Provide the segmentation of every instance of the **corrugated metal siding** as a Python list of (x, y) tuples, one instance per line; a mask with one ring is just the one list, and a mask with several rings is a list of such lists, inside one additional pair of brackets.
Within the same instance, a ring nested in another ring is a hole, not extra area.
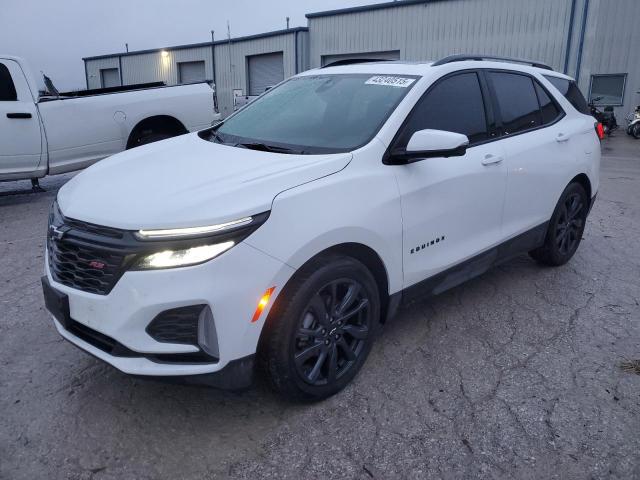
[(90, 60), (86, 61), (85, 65), (87, 77), (87, 88), (91, 89), (102, 88), (101, 81), (100, 70), (110, 68), (119, 68), (118, 56), (115, 57), (102, 59)]
[(246, 95), (248, 91), (248, 78), (247, 73), (248, 69), (247, 56), (269, 53), (282, 52), (284, 65), (284, 77), (287, 78), (295, 74), (295, 32), (281, 35), (225, 44), (218, 44), (215, 48), (215, 55), (217, 90), (219, 111), (225, 117), (233, 112), (233, 89), (240, 89)]
[(619, 125), (627, 126), (622, 117), (630, 112), (635, 106), (640, 104), (640, 95), (637, 93), (640, 87), (640, 31), (638, 24), (640, 17), (640, 0), (619, 0), (613, 1), (591, 0), (589, 6), (581, 69), (579, 83), (582, 91), (588, 96), (591, 74), (627, 73), (627, 78), (623, 106), (615, 109)]
[(122, 56), (123, 84), (130, 84), (163, 81), (170, 85), (174, 85), (179, 83), (178, 67), (178, 62), (199, 61), (205, 61), (205, 72), (207, 80), (212, 80), (211, 47), (199, 47), (177, 50), (168, 50), (166, 58), (162, 56), (161, 52), (154, 52), (137, 55)]
[(385, 9), (308, 19), (311, 42), (311, 68), (320, 66), (322, 55), (376, 51), (400, 50), (402, 60), (434, 60), (450, 54), (479, 52), (489, 54), (541, 59), (558, 69), (563, 69), (571, 4), (571, 0), (451, 0), (415, 5), (397, 6)]

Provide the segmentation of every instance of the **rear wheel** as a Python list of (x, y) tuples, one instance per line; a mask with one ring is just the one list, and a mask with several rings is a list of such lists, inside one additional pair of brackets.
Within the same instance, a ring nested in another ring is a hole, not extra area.
[(133, 140), (131, 148), (148, 144), (169, 138), (179, 135), (180, 134), (176, 132), (162, 131), (146, 130), (139, 133)]
[(530, 256), (540, 263), (552, 266), (562, 265), (569, 261), (577, 249), (581, 241), (589, 208), (589, 199), (583, 187), (577, 183), (572, 183), (564, 190), (551, 218), (543, 246), (530, 252)]
[(379, 326), (380, 312), (379, 292), (373, 276), (365, 266), (353, 258), (344, 256), (331, 256), (315, 261), (303, 269), (287, 288), (272, 311), (267, 325), (261, 354), (263, 365), (269, 375), (272, 385), (278, 392), (291, 399), (305, 401), (321, 400), (342, 390), (356, 375), (364, 363), (372, 345)]

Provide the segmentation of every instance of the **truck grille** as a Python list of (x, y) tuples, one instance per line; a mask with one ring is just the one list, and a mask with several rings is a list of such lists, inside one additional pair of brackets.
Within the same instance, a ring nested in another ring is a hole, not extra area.
[(62, 284), (87, 292), (106, 296), (112, 289), (124, 270), (125, 256), (118, 253), (111, 253), (98, 247), (84, 245), (72, 239), (56, 239), (49, 235), (47, 244), (50, 271), (54, 280)]

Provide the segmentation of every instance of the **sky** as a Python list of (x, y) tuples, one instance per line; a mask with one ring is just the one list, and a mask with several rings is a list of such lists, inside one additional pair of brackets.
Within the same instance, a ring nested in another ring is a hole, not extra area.
[(290, 27), (307, 25), (305, 14), (314, 12), (377, 3), (381, 0), (145, 0), (0, 0), (0, 53), (22, 57), (26, 59), (37, 78), (43, 70), (60, 90), (85, 88), (83, 57), (121, 52), (125, 51), (125, 43), (129, 44), (130, 51), (210, 41), (213, 29), (216, 40), (227, 38), (227, 22), (229, 20), (232, 37), (247, 35), (286, 28), (286, 16), (290, 17)]

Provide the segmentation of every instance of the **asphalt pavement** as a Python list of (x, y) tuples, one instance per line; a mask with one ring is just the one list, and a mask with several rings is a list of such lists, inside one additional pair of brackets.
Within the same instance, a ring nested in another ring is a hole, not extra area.
[(326, 401), (311, 405), (290, 404), (270, 392), (263, 381), (242, 394), (130, 378), (61, 340), (44, 308), (40, 286), (48, 209), (57, 191), (72, 175), (54, 176), (41, 182), (47, 193), (28, 193), (29, 182), (0, 183), (0, 479), (145, 479), (266, 478), (289, 479), (458, 479), (462, 478), (547, 479), (640, 479), (640, 375), (621, 369), (621, 362), (640, 358), (640, 143), (620, 133), (604, 142), (601, 187), (578, 252), (568, 265), (558, 268), (541, 268), (525, 255), (440, 296), (409, 305), (385, 328), (361, 373), (345, 391)]

